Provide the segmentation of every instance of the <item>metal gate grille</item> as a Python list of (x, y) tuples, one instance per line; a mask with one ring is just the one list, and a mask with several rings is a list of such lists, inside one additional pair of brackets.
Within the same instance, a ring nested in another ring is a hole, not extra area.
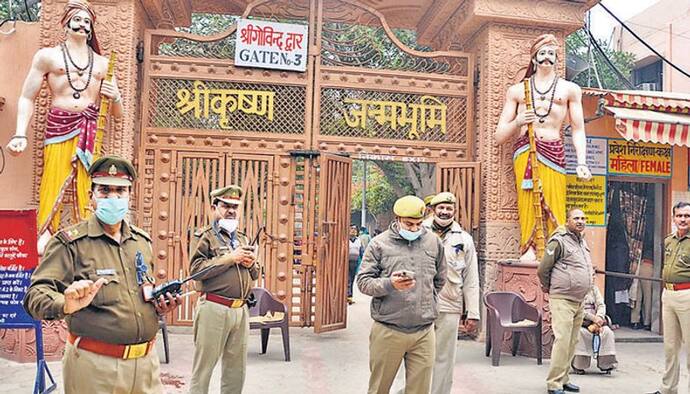
[[(181, 153), (178, 158), (180, 173), (180, 178), (177, 184), (177, 205), (176, 212), (179, 216), (175, 220), (174, 229), (177, 239), (174, 256), (172, 260), (173, 272), (168, 275), (172, 278), (182, 278), (189, 275), (190, 258), (195, 246), (194, 239), (194, 232), (210, 224), (210, 191), (219, 187), (223, 183), (224, 173), (224, 163), (218, 156), (214, 157), (208, 155), (201, 157), (197, 154)], [(183, 304), (173, 313), (173, 323), (188, 325), (192, 323), (194, 306), (196, 302), (197, 296), (183, 298)], [(187, 290), (195, 289), (195, 284), (190, 282)]]
[[(269, 288), (277, 299), (287, 304), (292, 326), (315, 326), (320, 331), (345, 327), (346, 256), (336, 240), (341, 236), (346, 239), (347, 228), (335, 231), (333, 221), (340, 226), (348, 220), (350, 179), (339, 179), (347, 183), (322, 183), (323, 170), (333, 179), (330, 170), (320, 166), (319, 154), (391, 155), (390, 159), (421, 160), (432, 163), (454, 158), (471, 160), (475, 154), (472, 121), (473, 62), (470, 54), (454, 51), (437, 51), (416, 44), (416, 36), (408, 30), (392, 29), (367, 0), (262, 0), (248, 3), (241, 18), (303, 24), (309, 27), (308, 64), (306, 72), (234, 67), (236, 26), (195, 35), (186, 31), (147, 30), (145, 38), (144, 83), (139, 162), (142, 175), (139, 197), (140, 221), (153, 235), (157, 264), (167, 264), (170, 279), (187, 275), (194, 230), (209, 223), (208, 191), (223, 184), (238, 183), (246, 190), (242, 229), (252, 238), (263, 224), (269, 234), (261, 237), (261, 259), (265, 269), (261, 285)], [(170, 323), (192, 324), (194, 299), (189, 297)], [(258, 99), (272, 98), (272, 110), (259, 108)], [(445, 127), (438, 117), (422, 115), (445, 110)], [(455, 186), (463, 183), (453, 174), (445, 179)], [(345, 164), (332, 164), (346, 178)]]

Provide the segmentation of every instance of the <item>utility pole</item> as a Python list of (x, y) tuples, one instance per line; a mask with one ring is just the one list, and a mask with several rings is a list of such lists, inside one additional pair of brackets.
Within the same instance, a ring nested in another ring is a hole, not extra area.
[(362, 194), (361, 217), (361, 227), (366, 227), (366, 203), (367, 181), (367, 164), (368, 164), (367, 160), (363, 160), (363, 169), (362, 190)]

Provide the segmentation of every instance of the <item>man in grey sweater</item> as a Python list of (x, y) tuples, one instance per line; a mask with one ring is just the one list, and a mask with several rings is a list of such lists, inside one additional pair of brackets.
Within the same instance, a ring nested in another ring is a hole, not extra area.
[(435, 336), (433, 324), (438, 315), (437, 296), (446, 282), (446, 266), (442, 242), (435, 234), (422, 227), (425, 206), (422, 200), (414, 196), (405, 196), (396, 201), (393, 209), (396, 219), (384, 233), (372, 239), (364, 255), (357, 283), (361, 293), (372, 296), (371, 313), (374, 322), (370, 335), (370, 367), (369, 394), (388, 394), (400, 364), (404, 359), (406, 374), (406, 393), (429, 393), (435, 353)]
[(549, 394), (562, 394), (566, 391), (579, 393), (579, 387), (569, 382), (569, 372), (584, 315), (583, 300), (591, 288), (593, 270), (589, 248), (583, 237), (587, 218), (581, 209), (571, 208), (567, 213), (566, 227), (557, 229), (551, 237), (546, 247), (545, 253), (537, 272), (543, 291), (549, 293), (549, 303), (554, 340), (551, 356), (551, 364), (547, 379), (547, 389)]

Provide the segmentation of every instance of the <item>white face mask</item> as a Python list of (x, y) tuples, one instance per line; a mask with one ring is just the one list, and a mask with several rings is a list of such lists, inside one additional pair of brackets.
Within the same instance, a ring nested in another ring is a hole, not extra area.
[(236, 230), (238, 226), (238, 220), (234, 219), (219, 219), (218, 223), (220, 227), (227, 231), (227, 232), (231, 234), (236, 231)]
[(434, 216), (434, 221), (439, 225), (442, 227), (445, 227), (449, 225), (453, 222), (454, 218), (451, 216), (450, 218), (442, 219), (437, 216)]

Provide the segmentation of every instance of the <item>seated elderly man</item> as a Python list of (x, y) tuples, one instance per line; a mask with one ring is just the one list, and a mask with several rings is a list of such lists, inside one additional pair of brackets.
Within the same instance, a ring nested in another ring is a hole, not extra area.
[(615, 354), (615, 341), (614, 334), (608, 324), (606, 313), (606, 307), (601, 293), (593, 280), (592, 287), (586, 296), (583, 302), (584, 312), (584, 318), (580, 333), (578, 342), (575, 349), (575, 355), (571, 365), (575, 372), (579, 374), (584, 374), (586, 369), (590, 366), (591, 357), (594, 357), (597, 361), (597, 367), (601, 370), (608, 373), (617, 366), (617, 360)]

